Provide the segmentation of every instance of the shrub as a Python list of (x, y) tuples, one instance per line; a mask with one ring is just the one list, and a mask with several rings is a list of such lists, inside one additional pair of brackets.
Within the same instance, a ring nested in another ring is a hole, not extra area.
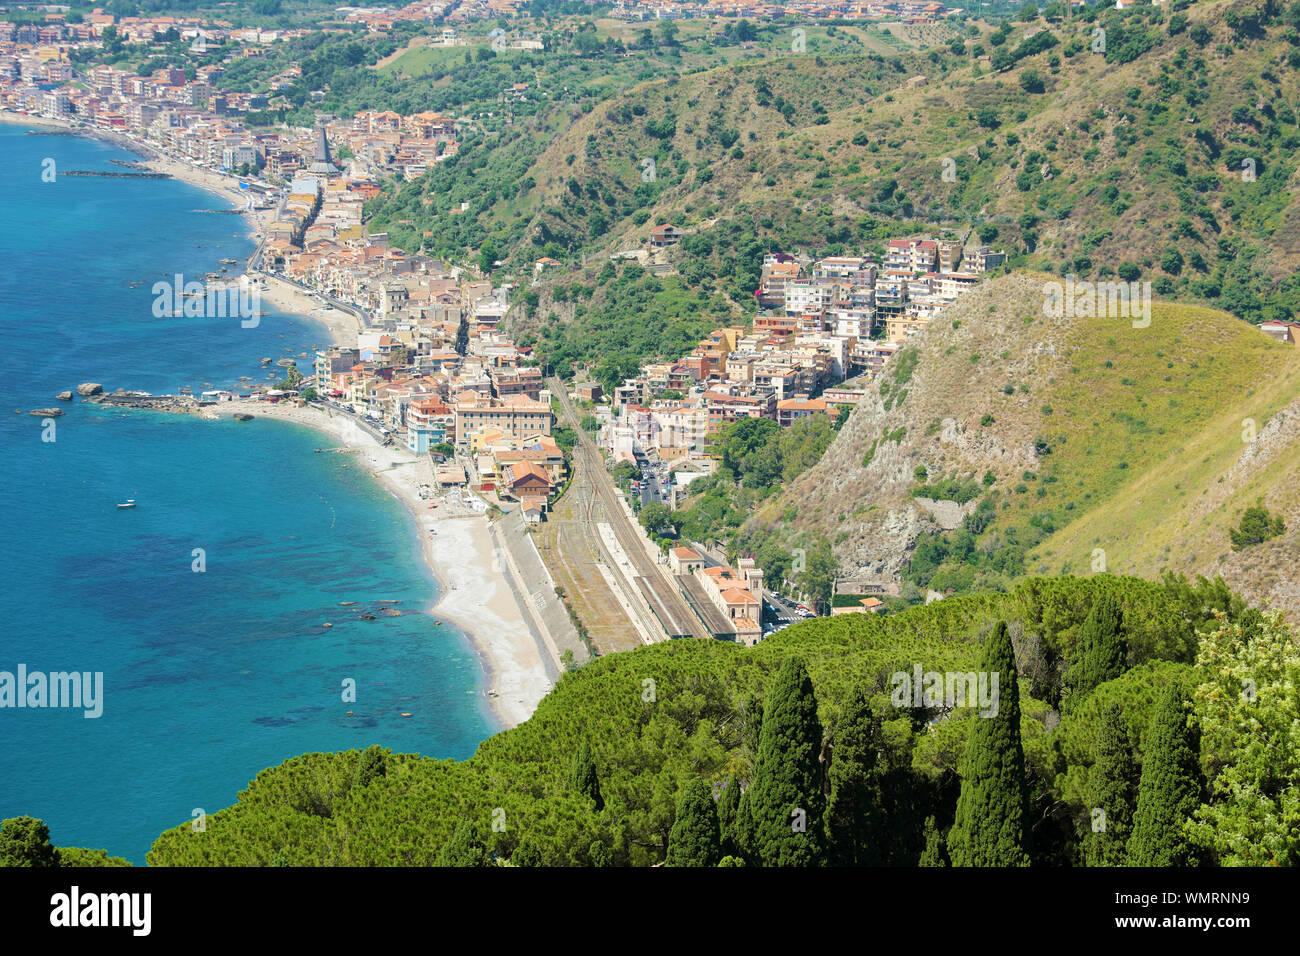
[(1245, 510), (1238, 528), (1230, 529), (1229, 533), (1233, 550), (1239, 551), (1285, 533), (1285, 526), (1281, 516), (1271, 516), (1264, 507), (1252, 507)]

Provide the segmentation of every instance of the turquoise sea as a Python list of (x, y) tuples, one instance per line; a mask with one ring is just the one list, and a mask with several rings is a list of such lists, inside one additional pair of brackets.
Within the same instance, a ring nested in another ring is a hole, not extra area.
[[(264, 380), (260, 357), (296, 356), (325, 341), (324, 329), (302, 316), (265, 315), (256, 328), (242, 328), (238, 319), (154, 318), (152, 284), (178, 273), (195, 280), (253, 249), (238, 217), (205, 211), (226, 206), (213, 195), (181, 182), (62, 176), (42, 182), (43, 160), (53, 158), (56, 170), (117, 169), (108, 160), (134, 158), (112, 145), (79, 136), (29, 135), (20, 126), (0, 125), (0, 492), (0, 670), (104, 672), (103, 715), (89, 720), (78, 710), (0, 708), (0, 819), (22, 814), (44, 818), (55, 844), (103, 848), (139, 864), (161, 830), (229, 805), (258, 771), (305, 752), (381, 746), (438, 757), (465, 758), (496, 728), (483, 694), (483, 672), (464, 635), (424, 614), (436, 595), (410, 517), (350, 456), (312, 453), (332, 441), (302, 427), (266, 421), (213, 423), (182, 416), (60, 403), (53, 396), (86, 381), (158, 393), (234, 385), (241, 374)], [(52, 442), (29, 409), (62, 406)], [(357, 612), (393, 599), (404, 615), (361, 621)], [(357, 703), (342, 702), (342, 681), (356, 680)], [(195, 549), (202, 549), (207, 570), (195, 572)], [(134, 511), (114, 507), (129, 497), (140, 502)]]

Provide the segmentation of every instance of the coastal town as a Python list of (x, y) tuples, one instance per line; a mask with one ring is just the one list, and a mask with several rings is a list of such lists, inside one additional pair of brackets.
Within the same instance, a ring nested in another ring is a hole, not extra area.
[[(47, 9), (41, 24), (0, 24), (0, 41), (30, 45), (96, 43), (109, 27), (116, 31), (112, 35), (138, 41), (175, 31), (180, 39), (200, 44), (230, 41), (240, 44), (246, 54), (258, 55), (260, 47), (306, 35), (308, 28), (241, 27), (224, 20), (192, 16), (118, 16), (97, 8), (86, 18), (73, 22), (64, 10)], [(932, 23), (956, 11), (937, 0), (871, 0), (867, 2), (828, 2), (824, 0), (792, 0), (782, 3), (762, 3), (749, 0), (713, 0), (707, 3), (684, 0), (617, 0), (608, 14), (613, 18), (634, 21), (734, 18), (765, 22), (788, 18), (806, 22), (882, 20), (887, 18), (914, 24)], [(478, 21), (527, 16), (528, 0), (419, 0), (399, 8), (340, 6), (332, 11), (338, 22), (362, 27), (369, 32), (384, 33), (403, 23), (461, 26)], [(444, 43), (456, 40), (454, 28), (439, 37)], [(541, 49), (525, 42), (516, 49)]]
[[(330, 217), (318, 235), (314, 224), (267, 246), (268, 266), (330, 299), (353, 303), (366, 319), (355, 340), (318, 351), (312, 380), (299, 392), (359, 415), (414, 453), (433, 457), (440, 489), (466, 488), (503, 511), (517, 506), (526, 525), (543, 523), (570, 478), (575, 433), (587, 429), (598, 443), (605, 468), (630, 463), (639, 477), (628, 483), (628, 501), (609, 508), (638, 540), (625, 548), (609, 541), (608, 563), (627, 569), (625, 558), (646, 549), (658, 567), (628, 573), (622, 603), (646, 611), (641, 632), (646, 641), (698, 633), (750, 644), (810, 609), (762, 586), (762, 572), (747, 558), (735, 569), (688, 542), (656, 550), (631, 519), (632, 511), (654, 500), (675, 508), (689, 496), (689, 483), (718, 469), (716, 441), (723, 430), (742, 419), (764, 418), (784, 428), (817, 416), (833, 420), (860, 402), (866, 386), (905, 344), (948, 305), (1005, 262), (1005, 252), (952, 239), (925, 237), (889, 240), (880, 258), (839, 256), (813, 260), (778, 251), (765, 256), (757, 298), (761, 308), (751, 323), (720, 327), (675, 361), (651, 363), (607, 394), (587, 369), (574, 369), (571, 383), (546, 377), (532, 347), (517, 344), (507, 331), (514, 285), (492, 283), (449, 263), (392, 249), (383, 235), (342, 236), (337, 225), (347, 217)], [(321, 211), (347, 196), (347, 182), (305, 180), (295, 187)], [(679, 230), (664, 224), (646, 231), (644, 254), (664, 255), (680, 240)], [(848, 610), (879, 611), (883, 602), (869, 596)], [(553, 262), (537, 260), (532, 282), (542, 282)], [(315, 165), (326, 162), (329, 150), (322, 137)], [(580, 411), (559, 426), (573, 402)]]
[[(173, 30), (194, 44), (234, 42), (246, 57), (286, 37), (169, 18), (143, 20), (95, 14), (86, 23), (0, 29), (0, 108), (108, 135), (141, 152), (221, 180), (240, 197), (258, 235), (243, 281), (261, 292), (295, 295), (304, 310), (334, 314), (333, 340), (298, 368), (298, 359), (282, 358), (286, 381), (205, 391), (191, 400), (207, 409), (314, 407), (355, 421), (357, 432), (429, 465), (417, 495), (465, 512), (509, 516), (512, 526), (537, 529), (579, 482), (579, 459), (603, 470), (630, 465), (638, 477), (611, 484), (587, 573), (608, 587), (619, 618), (645, 643), (692, 635), (750, 643), (812, 612), (804, 595), (787, 595), (744, 555), (732, 565), (701, 542), (654, 543), (634, 518), (652, 501), (674, 510), (689, 499), (691, 484), (720, 466), (715, 444), (723, 430), (744, 419), (767, 419), (786, 429), (809, 419), (842, 420), (907, 341), (1008, 257), (964, 231), (892, 239), (859, 254), (821, 257), (775, 248), (763, 257), (755, 314), (718, 327), (685, 354), (646, 365), (623, 382), (600, 384), (589, 367), (555, 369), (510, 334), (522, 293), (544, 286), (563, 264), (543, 255), (528, 274), (494, 279), (475, 263), (455, 262), (400, 248), (367, 225), (364, 208), (388, 180), (411, 181), (458, 152), (473, 121), (429, 111), (407, 115), (371, 109), (348, 116), (317, 114), (314, 127), (245, 126), (240, 117), (272, 106), (276, 89), (290, 85), (302, 71), (292, 66), (272, 80), (267, 94), (217, 92), (221, 64), (140, 75), (103, 64), (74, 70), (67, 50), (101, 41), (107, 28), (138, 38)], [(540, 593), (558, 589), (538, 548), (516, 536), (515, 593), (534, 593), (529, 624), (556, 664), (605, 651), (567, 601)], [(671, 271), (688, 233), (672, 223), (647, 224), (638, 246), (610, 255), (614, 267)], [(439, 18), (449, 25), (477, 8), (463, 4), (414, 4), (384, 17)], [(931, 3), (824, 8), (838, 15), (935, 14), (943, 8)], [(622, 4), (614, 15), (637, 19), (691, 17), (695, 6)], [(348, 8), (347, 16), (383, 30), (377, 11)], [(882, 602), (869, 597), (833, 613), (880, 611)], [(549, 584), (524, 579), (523, 564), (544, 569)], [(735, 15), (763, 17), (768, 8), (734, 4)], [(432, 43), (463, 43), (450, 25)], [(591, 497), (606, 492), (587, 474)], [(109, 402), (155, 401), (109, 395)]]
[[(400, 250), (365, 226), (361, 209), (374, 174), (335, 161), (324, 124), (305, 135), (292, 180), (284, 188), (267, 187), (266, 230), (248, 268), (256, 283), (283, 285), (355, 322), (299, 370), (294, 359), (281, 360), (290, 373), (286, 382), (206, 391), (196, 398), (203, 407), (269, 408), (305, 403), (349, 416), (382, 445), (399, 447), (429, 464), (432, 477), (419, 492), (473, 511), (489, 509), (527, 527), (542, 524), (573, 480), (575, 436), (586, 428), (599, 444), (603, 467), (632, 463), (640, 477), (605, 511), (621, 532), (600, 542), (601, 564), (622, 571), (605, 582), (643, 642), (704, 635), (749, 644), (813, 612), (801, 599), (764, 586), (762, 570), (743, 556), (734, 568), (700, 544), (657, 548), (634, 520), (635, 511), (652, 500), (675, 508), (688, 498), (691, 481), (717, 471), (715, 441), (723, 430), (742, 419), (770, 419), (783, 429), (814, 417), (833, 419), (851, 410), (890, 359), (949, 304), (1005, 262), (1005, 252), (951, 238), (925, 236), (887, 240), (877, 255), (810, 257), (777, 251), (764, 256), (753, 321), (720, 327), (675, 361), (650, 363), (607, 394), (587, 369), (565, 370), (564, 380), (547, 376), (532, 347), (515, 343), (508, 330), (516, 282), (494, 284), (474, 268)], [(615, 253), (612, 261), (671, 260), (684, 233), (668, 223), (646, 230), (643, 249)], [(554, 659), (581, 650), (572, 620), (544, 623), (548, 595), (532, 622)], [(427, 119), (361, 113), (346, 125), (355, 131), (420, 129)], [(543, 283), (557, 262), (538, 259), (527, 286)], [(880, 611), (878, 597), (833, 613)], [(538, 593), (538, 583), (519, 580), (516, 591)]]

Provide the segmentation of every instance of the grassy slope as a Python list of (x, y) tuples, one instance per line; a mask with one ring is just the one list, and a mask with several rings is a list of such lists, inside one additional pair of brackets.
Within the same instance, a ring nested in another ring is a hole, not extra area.
[[(1047, 318), (1041, 315), (1043, 274), (1005, 277), (963, 300), (916, 340), (920, 356), (902, 404), (884, 411), (876, 384), (821, 462), (755, 520), (833, 539), (846, 566), (861, 566), (863, 541), (876, 548), (889, 534), (871, 518), (910, 510), (915, 468), (924, 464), (932, 476), (979, 476), (993, 470), (998, 514), (981, 541), (988, 548), (1005, 541), (1009, 531), (1047, 520), (1052, 533), (1030, 554), (1029, 572), (1090, 573), (1095, 548), (1104, 549), (1109, 570), (1150, 576), (1167, 569), (1189, 573), (1224, 573), (1233, 587), (1253, 596), (1259, 591), (1249, 563), (1219, 562), (1243, 509), (1261, 498), (1292, 525), (1300, 506), (1295, 489), (1300, 437), (1294, 428), (1266, 441), (1267, 461), (1230, 473), (1244, 453), (1243, 419), (1252, 418), (1258, 431), (1300, 392), (1300, 350), (1277, 342), (1224, 312), (1156, 301), (1149, 328), (1133, 328), (1127, 319)], [(902, 426), (909, 432), (896, 444), (881, 439)], [(873, 441), (881, 448), (865, 467), (860, 459)], [(1299, 606), (1270, 591), (1270, 599), (1294, 612)], [(1034, 454), (1036, 438), (1046, 439), (1051, 453)]]
[[(1248, 447), (1243, 437), (1247, 418), (1262, 430), (1269, 419), (1300, 395), (1300, 349), (1274, 342), (1222, 314), (1188, 307), (1168, 306), (1158, 309), (1151, 327), (1123, 335), (1085, 338), (1071, 361), (1096, 368), (1110, 355), (1116, 367), (1105, 374), (1071, 376), (1053, 397), (1075, 441), (1061, 449), (1057, 466), (1100, 490), (1086, 511), (1040, 547), (1037, 571), (1087, 569), (1093, 548), (1104, 548), (1111, 570), (1152, 576), (1166, 569), (1207, 574), (1226, 573), (1230, 584), (1248, 593), (1256, 592), (1249, 565), (1230, 566), (1228, 529), (1237, 523), (1243, 510), (1259, 501), (1292, 520), (1299, 507), (1300, 441), (1288, 440), (1268, 466), (1237, 477), (1229, 474)], [(1123, 481), (1114, 474), (1117, 460), (1141, 461), (1142, 470)], [(1126, 376), (1134, 385), (1121, 385)]]

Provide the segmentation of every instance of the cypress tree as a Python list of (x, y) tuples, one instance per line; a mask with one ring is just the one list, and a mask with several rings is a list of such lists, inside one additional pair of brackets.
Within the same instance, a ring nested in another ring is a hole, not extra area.
[(982, 676), (991, 681), (994, 674), (998, 675), (997, 712), (991, 716), (974, 715), (962, 764), (962, 780), (954, 824), (948, 836), (948, 851), (953, 866), (1029, 866), (1028, 797), (1020, 729), (1020, 707), (1014, 653), (1005, 622), (1000, 621), (986, 643), (981, 668)]
[(584, 740), (576, 753), (571, 767), (569, 780), (570, 788), (592, 799), (598, 812), (604, 808), (604, 802), (601, 794), (597, 770), (589, 742)]
[(918, 863), (919, 867), (943, 867), (948, 865), (946, 842), (943, 834), (937, 827), (935, 817), (932, 815), (927, 817), (924, 823), (923, 834), (925, 845)]
[(1149, 867), (1192, 866), (1198, 863), (1196, 850), (1183, 828), (1200, 804), (1199, 734), (1189, 723), (1181, 688), (1171, 681), (1159, 698), (1147, 734), (1133, 830), (1127, 846), (1127, 865)]
[(739, 808), (742, 797), (740, 784), (737, 778), (732, 777), (727, 782), (720, 795), (716, 808), (722, 842), (722, 850), (725, 855), (740, 856), (737, 835), (737, 824)]
[(735, 847), (737, 851), (735, 855), (745, 859), (749, 862), (753, 862), (753, 858), (749, 851), (754, 842), (753, 824), (750, 809), (750, 794), (748, 790), (743, 792), (736, 810), (736, 815), (733, 827), (733, 836)]
[(494, 864), (487, 848), (479, 838), (476, 827), (469, 821), (461, 821), (456, 827), (452, 836), (439, 852), (434, 865), (440, 867), (488, 867)]
[(754, 693), (750, 693), (747, 698), (742, 709), (740, 725), (743, 742), (756, 759), (760, 744), (763, 713), (763, 702), (761, 697)]
[(1122, 676), (1127, 666), (1127, 648), (1122, 629), (1122, 611), (1117, 599), (1109, 593), (1103, 593), (1098, 601), (1094, 603), (1079, 633), (1070, 666), (1064, 678), (1066, 689), (1065, 709), (1073, 710), (1100, 684)]
[(461, 356), (465, 356), (468, 350), (469, 330), (468, 320), (466, 316), (462, 315), (458, 326), (457, 335), (454, 346), (454, 350)]
[(820, 758), (822, 732), (812, 683), (802, 660), (788, 657), (776, 673), (764, 707), (759, 750), (752, 784), (742, 799), (741, 816), (746, 838), (745, 854), (760, 866), (816, 866), (825, 863), (824, 799)]
[(1084, 839), (1084, 858), (1086, 866), (1124, 866), (1127, 858), (1126, 846), (1132, 830), (1136, 794), (1135, 779), (1135, 764), (1119, 706), (1112, 704), (1103, 711), (1094, 763), (1090, 772), (1088, 793), (1090, 815), (1089, 830)]
[(717, 812), (710, 787), (702, 778), (693, 777), (682, 787), (677, 801), (676, 816), (669, 838), (666, 865), (682, 867), (714, 867), (722, 857), (720, 831)]
[(846, 702), (834, 732), (832, 754), (829, 772), (830, 792), (826, 813), (828, 849), (831, 863), (842, 866), (868, 865), (877, 858), (872, 833), (876, 809), (874, 771), (876, 762), (877, 734), (870, 703), (865, 690), (859, 686)]

